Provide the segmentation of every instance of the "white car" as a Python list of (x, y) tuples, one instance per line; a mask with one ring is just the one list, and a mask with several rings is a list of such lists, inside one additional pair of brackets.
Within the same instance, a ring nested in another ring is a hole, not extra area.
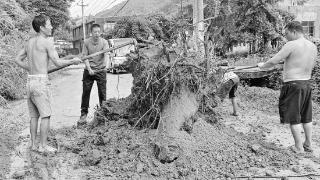
[[(128, 45), (112, 51), (109, 59), (109, 63), (108, 65), (111, 73), (115, 73), (114, 74), (121, 71), (125, 71), (125, 67), (123, 67), (124, 63), (129, 59), (125, 56), (131, 52), (129, 51), (134, 51), (135, 49), (135, 48), (134, 44), (129, 44), (131, 45)], [(118, 39), (110, 39), (108, 40), (110, 48), (123, 44), (128, 42), (132, 42), (134, 40), (131, 38), (120, 38)]]

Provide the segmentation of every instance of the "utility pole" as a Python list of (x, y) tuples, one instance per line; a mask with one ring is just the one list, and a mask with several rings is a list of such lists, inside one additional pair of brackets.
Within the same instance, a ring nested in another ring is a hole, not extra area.
[(79, 7), (80, 5), (82, 9), (82, 18), (83, 32), (83, 39), (85, 40), (86, 37), (84, 36), (86, 35), (85, 30), (85, 22), (84, 11), (84, 7), (89, 5), (87, 4), (85, 5), (83, 1), (84, 0), (81, 0), (81, 4), (79, 5), (78, 3)]
[(195, 47), (196, 52), (197, 51), (201, 51), (199, 52), (204, 53), (204, 24), (203, 19), (204, 21), (204, 15), (203, 11), (204, 7), (203, 4), (203, 0), (193, 0), (193, 21), (194, 31), (193, 35)]

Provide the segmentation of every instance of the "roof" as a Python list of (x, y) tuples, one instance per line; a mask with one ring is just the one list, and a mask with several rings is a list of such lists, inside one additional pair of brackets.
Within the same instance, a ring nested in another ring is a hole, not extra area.
[[(86, 25), (87, 24), (94, 22), (93, 23), (97, 22), (95, 23), (104, 22), (115, 22), (127, 16), (114, 16), (112, 17), (94, 17), (86, 21)], [(74, 29), (78, 28), (82, 26), (82, 23), (78, 25), (73, 28)]]

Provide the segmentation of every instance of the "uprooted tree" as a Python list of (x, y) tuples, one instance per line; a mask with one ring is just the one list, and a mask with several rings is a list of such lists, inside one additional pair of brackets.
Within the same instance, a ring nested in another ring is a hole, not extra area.
[(158, 137), (155, 143), (156, 155), (161, 161), (170, 162), (177, 158), (181, 149), (182, 144), (177, 143), (176, 139), (182, 136), (189, 135), (185, 132), (191, 131), (195, 119), (193, 116), (204, 113), (209, 116), (212, 115), (211, 120), (215, 118), (215, 113), (213, 108), (217, 106), (218, 101), (216, 100), (215, 91), (220, 74), (214, 72), (207, 75), (203, 66), (203, 60), (199, 59), (197, 53), (187, 57), (181, 56), (173, 52), (169, 53), (164, 51), (162, 46), (152, 45), (141, 49), (136, 53), (130, 53), (132, 74), (134, 79), (131, 95), (126, 98), (118, 100), (108, 100), (96, 113), (96, 117), (92, 124), (93, 127), (99, 126), (111, 120), (127, 119), (132, 126), (139, 128), (152, 128), (157, 129)]
[[(192, 131), (192, 124), (200, 117), (213, 122), (218, 118), (214, 109), (220, 101), (216, 93), (218, 83), (223, 73), (215, 70), (215, 62), (207, 61), (210, 58), (203, 59), (201, 55), (196, 53), (185, 53), (186, 37), (183, 36), (186, 30), (192, 30), (191, 20), (188, 15), (191, 11), (186, 11), (178, 18), (170, 20), (158, 16), (146, 18), (142, 17), (126, 18), (116, 24), (114, 31), (109, 34), (114, 37), (132, 37), (141, 42), (145, 42), (153, 36), (154, 43), (144, 48), (139, 49), (138, 52), (130, 54), (131, 60), (130, 65), (134, 80), (130, 96), (126, 98), (118, 100), (109, 100), (97, 111), (95, 119), (91, 124), (93, 128), (112, 120), (126, 119), (133, 126), (139, 128), (150, 128), (157, 129), (157, 138), (154, 143), (155, 145), (155, 153), (159, 160), (165, 162), (171, 162), (177, 158), (183, 148), (183, 144), (179, 140), (181, 137), (188, 136), (188, 132)], [(263, 24), (259, 23), (252, 23), (254, 17), (258, 17), (259, 22), (268, 21), (267, 26), (277, 25), (272, 29), (271, 33), (278, 33), (281, 19), (278, 19), (277, 13), (273, 9), (269, 9), (270, 5), (275, 3), (270, 1), (256, 1), (252, 0), (253, 4), (237, 1), (233, 2), (226, 0), (216, 0), (208, 4), (207, 8), (210, 8), (212, 13), (207, 13), (206, 16), (214, 17), (210, 20), (206, 35), (216, 42), (215, 47), (219, 47), (218, 43), (225, 44), (225, 40), (229, 42), (224, 48), (228, 48), (240, 41), (239, 34), (251, 33), (252, 36), (267, 37), (267, 41), (271, 39), (271, 34), (263, 34)], [(178, 38), (181, 42), (179, 48), (172, 48), (176, 51), (169, 52), (168, 48), (164, 43), (176, 43)], [(256, 25), (262, 31), (254, 32), (249, 29)], [(230, 9), (236, 10), (233, 14)], [(217, 28), (220, 24), (223, 28)], [(236, 23), (236, 26), (231, 24)], [(232, 20), (234, 16), (236, 19)]]

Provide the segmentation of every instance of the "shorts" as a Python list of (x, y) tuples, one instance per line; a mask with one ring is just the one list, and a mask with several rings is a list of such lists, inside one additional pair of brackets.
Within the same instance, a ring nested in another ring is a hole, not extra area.
[(52, 114), (52, 107), (51, 105), (52, 97), (50, 89), (50, 84), (48, 78), (48, 76), (44, 74), (40, 74), (38, 75), (28, 75), (27, 84), (27, 100), (30, 116), (30, 118), (37, 118), (42, 117), (40, 118), (50, 117)]
[(311, 92), (312, 94), (311, 83), (307, 80), (296, 80), (298, 81), (293, 81), (285, 82), (281, 89), (279, 100), (279, 108), (280, 122), (283, 123), (288, 123), (292, 125), (303, 123), (308, 123), (312, 122), (312, 107)]
[(217, 96), (222, 100), (226, 98), (224, 97), (226, 97), (228, 93), (229, 94), (229, 98), (234, 98), (236, 97), (235, 93), (236, 93), (238, 87), (239, 81), (238, 79), (234, 80), (231, 79), (226, 82), (221, 84), (219, 88), (218, 86), (217, 92)]

